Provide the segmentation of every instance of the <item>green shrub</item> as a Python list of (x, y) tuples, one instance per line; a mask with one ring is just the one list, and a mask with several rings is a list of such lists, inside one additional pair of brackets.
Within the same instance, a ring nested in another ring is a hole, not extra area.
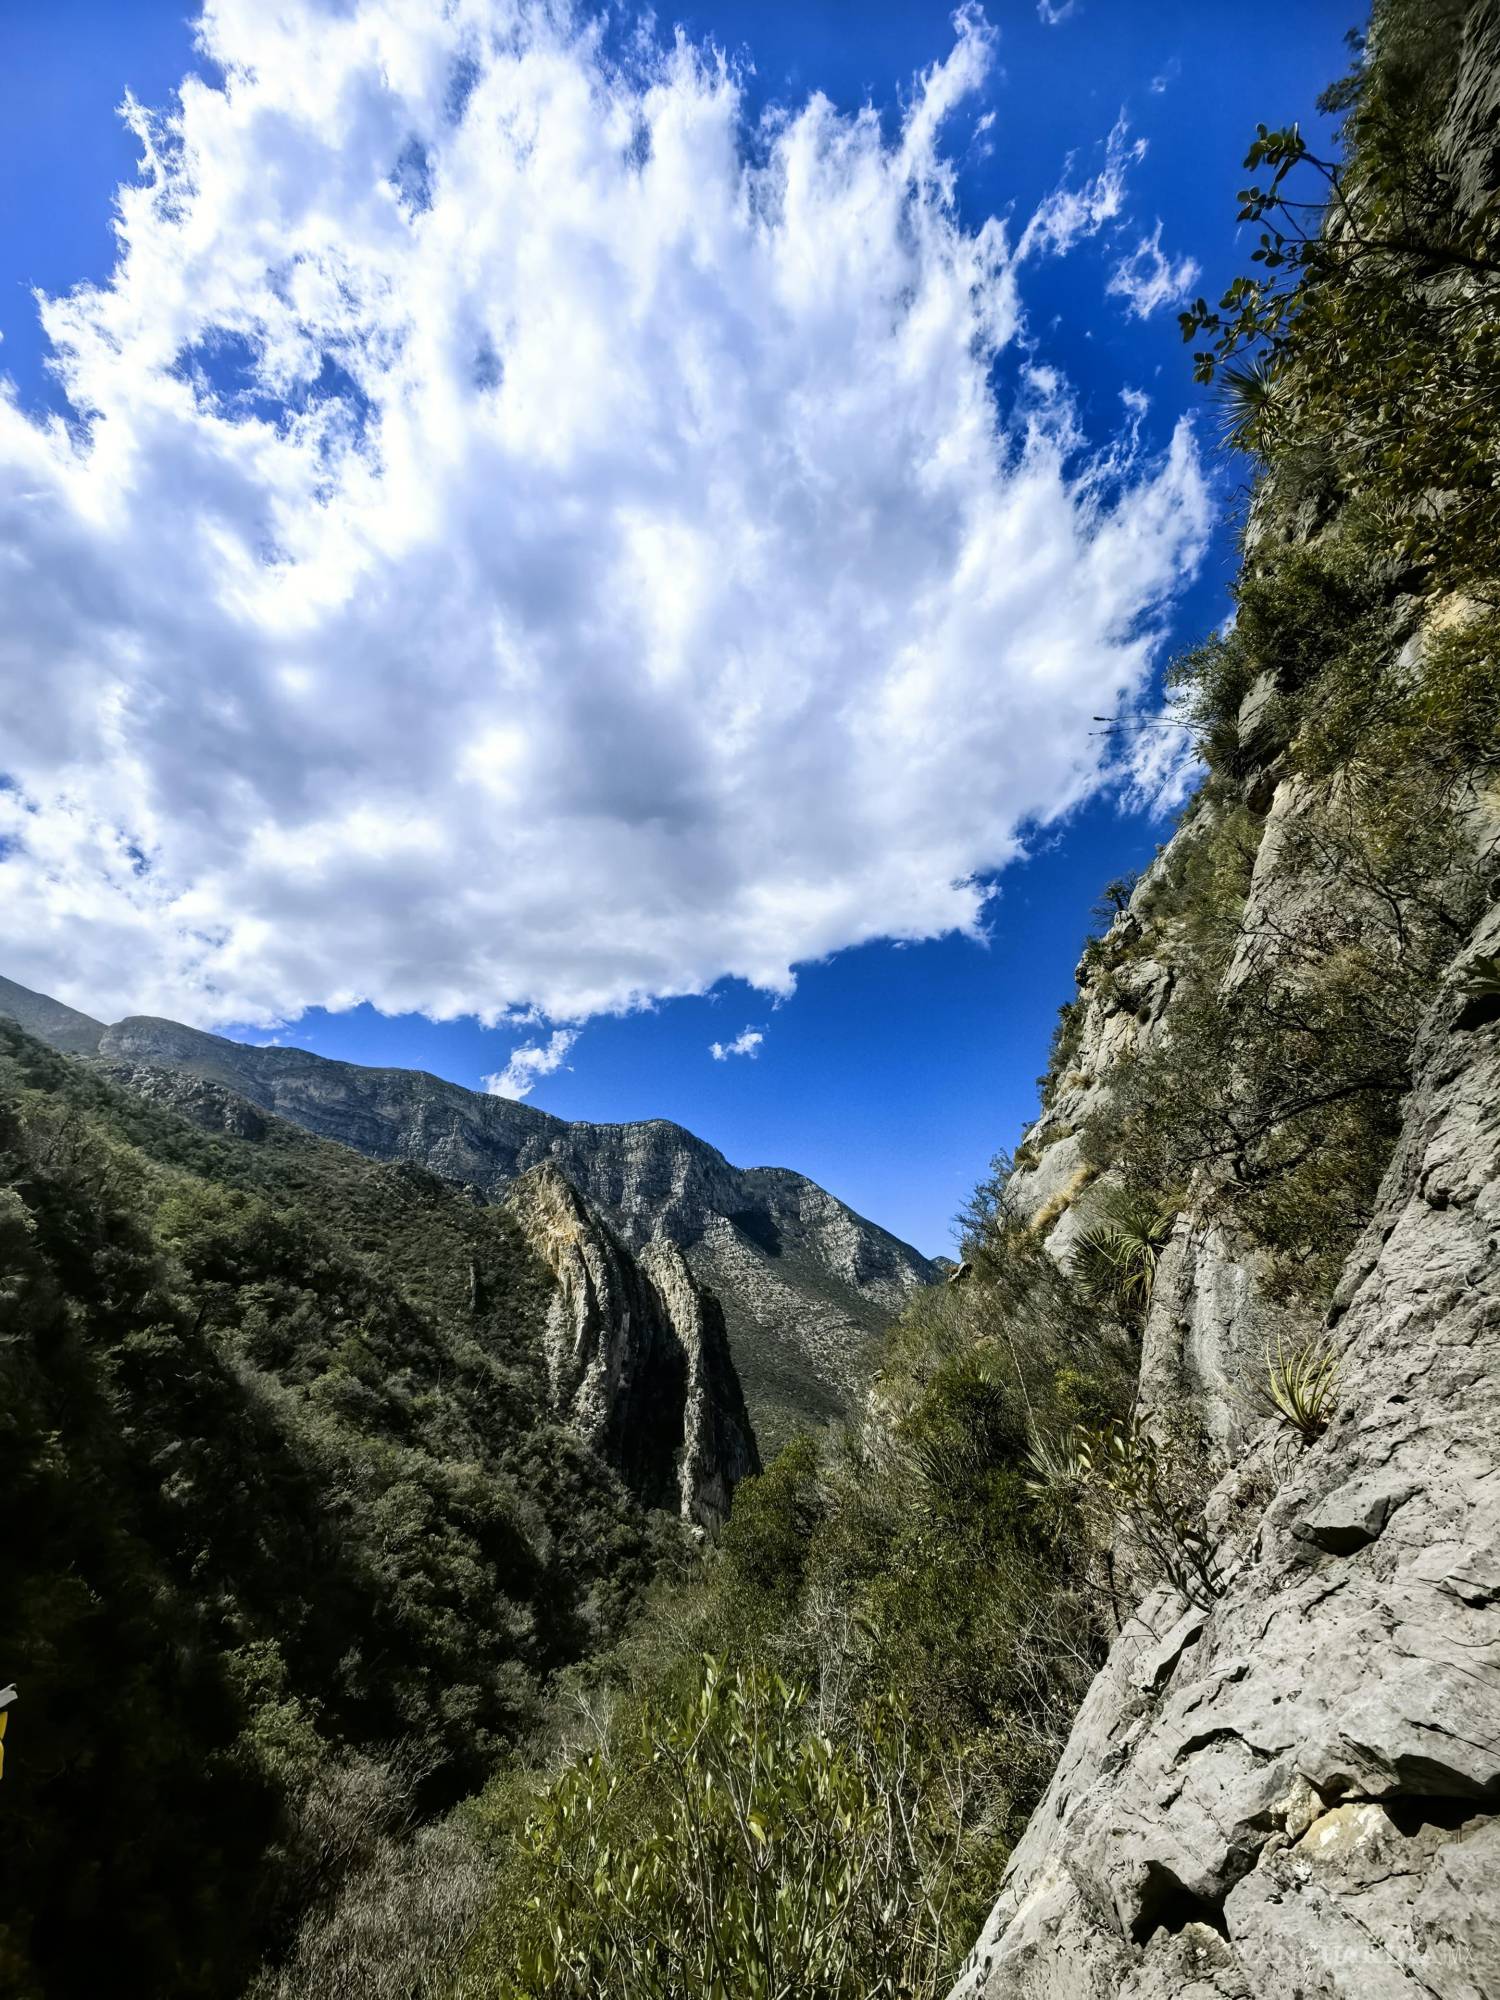
[(732, 1579), (783, 1609), (794, 1602), (803, 1584), (811, 1544), (824, 1510), (819, 1480), (820, 1456), (817, 1440), (808, 1433), (790, 1442), (759, 1476), (746, 1481), (737, 1489), (732, 1513), (721, 1537), (722, 1559)]
[(735, 1668), (709, 1658), (691, 1697), (671, 1710), (643, 1709), (621, 1743), (581, 1754), (554, 1779), (538, 1800), (506, 1890), (515, 1913), (499, 1938), (493, 1931), (479, 1948), (480, 1965), (506, 2000), (725, 2000), (735, 1996), (805, 1996), (805, 2000), (912, 2000), (943, 1991), (956, 1951), (949, 1917), (954, 1862), (966, 1824), (961, 1758), (940, 1766), (918, 1744), (908, 1717), (890, 1700), (865, 1705), (841, 1741), (816, 1728), (809, 1691), (757, 1666)]
[(1202, 1505), (1216, 1468), (1186, 1414), (1151, 1428), (1131, 1417), (1094, 1430), (1080, 1424), (1059, 1435), (1038, 1434), (1031, 1445), (1027, 1490), (1036, 1509), (1054, 1534), (1075, 1513), (1105, 1573), (1116, 1620), (1120, 1621), (1122, 1583), (1126, 1608), (1149, 1585), (1165, 1582), (1191, 1603), (1208, 1606), (1223, 1592), (1224, 1580), (1203, 1520)]

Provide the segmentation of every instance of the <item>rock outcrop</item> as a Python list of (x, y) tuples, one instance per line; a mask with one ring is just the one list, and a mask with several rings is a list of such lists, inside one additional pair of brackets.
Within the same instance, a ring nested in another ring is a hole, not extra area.
[(696, 1283), (680, 1249), (665, 1239), (653, 1240), (636, 1258), (551, 1164), (529, 1169), (507, 1192), (506, 1203), (556, 1280), (547, 1318), (548, 1367), (554, 1404), (579, 1434), (612, 1462), (648, 1504), (676, 1507), (685, 1518), (705, 1527), (720, 1524), (737, 1481), (760, 1470), (755, 1441), (729, 1351), (717, 1302)]
[(139, 1087), (142, 1077), (169, 1072), (218, 1084), (240, 1102), (385, 1162), (412, 1161), (494, 1199), (537, 1166), (553, 1166), (634, 1253), (660, 1241), (679, 1249), (697, 1286), (716, 1300), (761, 1451), (768, 1458), (796, 1429), (844, 1413), (865, 1376), (875, 1341), (914, 1289), (937, 1276), (928, 1260), (799, 1174), (776, 1168), (736, 1169), (714, 1148), (668, 1120), (621, 1124), (569, 1123), (517, 1102), (464, 1088), (423, 1072), (361, 1067), (290, 1048), (257, 1048), (153, 1017), (133, 1017), (106, 1028), (8, 982), (0, 990), (0, 1007), (53, 1045), (93, 1055)]
[(1157, 1593), (1120, 1638), (1086, 1702), (1049, 1791), (1014, 1855), (990, 1923), (956, 1992), (966, 2000), (1085, 2000), (1085, 1996), (1428, 1996), (1473, 2000), (1500, 1990), (1500, 1169), (1500, 1024), (1463, 1025), (1462, 966), (1500, 947), (1500, 912), (1490, 912), (1429, 1016), (1403, 1133), (1374, 1220), (1349, 1265), (1331, 1316), (1345, 1392), (1327, 1434), (1303, 1452), (1262, 1431), (1214, 1498), (1233, 1580), (1207, 1610)]

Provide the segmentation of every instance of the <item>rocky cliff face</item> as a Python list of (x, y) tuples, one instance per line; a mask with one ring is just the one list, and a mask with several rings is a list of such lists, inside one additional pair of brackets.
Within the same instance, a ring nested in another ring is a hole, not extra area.
[[(1350, 1262), (1331, 1314), (1347, 1393), (1328, 1433), (1302, 1454), (1262, 1427), (1211, 1503), (1233, 1579), (1209, 1609), (1156, 1593), (1119, 1639), (1081, 1714), (1049, 1792), (1012, 1859), (1000, 1898), (957, 1994), (1081, 2000), (1086, 1996), (1441, 1995), (1444, 2000), (1482, 2000), (1500, 1978), (1500, 1258), (1500, 1028), (1460, 996), (1461, 966), (1500, 947), (1500, 912), (1489, 913), (1427, 1019), (1405, 1125), (1373, 1222)], [(1147, 1331), (1147, 1365), (1172, 1338), (1176, 1295)], [(1218, 1298), (1215, 1323), (1233, 1322), (1237, 1301)]]
[(462, 1088), (422, 1072), (357, 1067), (292, 1049), (251, 1047), (156, 1018), (134, 1017), (105, 1028), (9, 983), (0, 993), (0, 1012), (29, 1012), (31, 1030), (78, 1053), (91, 1053), (121, 1072), (172, 1071), (217, 1082), (247, 1104), (383, 1161), (411, 1160), (492, 1199), (537, 1167), (553, 1166), (634, 1252), (660, 1241), (680, 1250), (693, 1282), (716, 1300), (761, 1451), (769, 1457), (796, 1428), (842, 1413), (865, 1372), (872, 1343), (913, 1289), (937, 1275), (929, 1261), (798, 1174), (775, 1168), (736, 1169), (715, 1149), (667, 1120), (618, 1125), (564, 1122), (525, 1105)]
[[(1137, 1416), (1189, 1411), (1226, 1467), (1203, 1512), (1221, 1574), (1197, 1604), (1157, 1587), (1131, 1616), (1085, 1700), (1050, 1786), (1017, 1849), (953, 2000), (1285, 2000), (1481, 2000), (1500, 1991), (1500, 935), (1500, 793), (1495, 786), (1493, 653), (1463, 767), (1393, 807), (1426, 712), (1413, 699), (1442, 640), (1477, 612), (1389, 565), (1376, 582), (1356, 577), (1368, 687), (1351, 674), (1349, 698), (1369, 702), (1340, 759), (1315, 755), (1319, 710), (1298, 702), (1318, 668), (1273, 646), (1228, 720), (1205, 799), (1082, 962), (1042, 1115), (1019, 1151), (1008, 1198), (1061, 1263), (1074, 1266), (1124, 1174), (1102, 1137), (1133, 1069), (1166, 1089), (1204, 1020), (1239, 1023), (1243, 996), (1260, 990), (1279, 1019), (1263, 1044), (1221, 1036), (1229, 1099), (1252, 1109), (1178, 1181), (1140, 1336)], [(1289, 1280), (1276, 1246), (1298, 1238), (1295, 1214), (1258, 1236), (1244, 1216), (1269, 1155), (1305, 1201), (1337, 1211), (1359, 1176), (1310, 1177), (1251, 1089), (1265, 1050), (1310, 1049), (1339, 1088), (1300, 1093), (1326, 1130), (1361, 1084), (1334, 1045), (1345, 1032), (1397, 1108), (1390, 1134), (1366, 1124), (1385, 1171), (1331, 1295)], [(1495, 197), (1500, 8), (1470, 7), (1444, 145), (1458, 149), (1454, 187), (1470, 203)], [(1336, 1368), (1333, 1420), (1303, 1437), (1265, 1416), (1266, 1353), (1311, 1342)], [(1246, 864), (1227, 949), (1214, 958), (1172, 894), (1214, 844), (1239, 843)], [(1247, 538), (1248, 569), (1276, 533), (1295, 558), (1269, 571), (1292, 592), (1309, 573), (1299, 554), (1342, 532), (1336, 511), (1277, 506), (1274, 485)], [(1381, 689), (1418, 721), (1372, 760)], [(1318, 1007), (1314, 979), (1341, 1004)], [(1371, 965), (1389, 971), (1388, 1005)]]
[(556, 1280), (547, 1320), (548, 1364), (554, 1404), (583, 1438), (610, 1459), (649, 1503), (677, 1508), (684, 1517), (706, 1527), (723, 1522), (737, 1481), (760, 1470), (755, 1441), (727, 1346), (717, 1302), (696, 1283), (679, 1248), (665, 1239), (654, 1240), (635, 1258), (554, 1166), (530, 1169), (507, 1191), (506, 1202)]

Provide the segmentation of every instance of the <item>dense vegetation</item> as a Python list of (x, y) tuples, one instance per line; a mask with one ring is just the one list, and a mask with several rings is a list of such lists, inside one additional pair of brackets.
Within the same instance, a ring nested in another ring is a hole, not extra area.
[(382, 1169), (256, 1115), (210, 1086), (188, 1086), (193, 1109), (234, 1131), (209, 1132), (43, 1048), (0, 1020), (0, 1482), (8, 1501), (0, 1559), (5, 1674), (24, 1688), (4, 1781), (7, 1895), (0, 1916), (0, 1986), (18, 1994), (98, 1991), (105, 1967), (118, 1990), (184, 1994), (234, 1991), (263, 1948), (356, 1864), (387, 1829), (470, 1791), (538, 1717), (541, 1687), (557, 1667), (608, 1641), (673, 1528), (642, 1516), (611, 1473), (549, 1419), (540, 1325), (547, 1284), (503, 1211), (478, 1207), (422, 1171)]

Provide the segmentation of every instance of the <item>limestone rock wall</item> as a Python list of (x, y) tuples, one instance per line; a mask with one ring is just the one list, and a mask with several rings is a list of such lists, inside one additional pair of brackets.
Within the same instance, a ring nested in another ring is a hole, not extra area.
[(697, 1284), (680, 1249), (659, 1239), (636, 1257), (554, 1166), (546, 1165), (529, 1170), (508, 1191), (506, 1202), (556, 1281), (547, 1319), (548, 1367), (553, 1404), (583, 1439), (607, 1457), (648, 1504), (672, 1506), (698, 1525), (713, 1526), (725, 1519), (734, 1485), (760, 1468), (757, 1449), (716, 1301)]
[(1012, 1859), (995, 1909), (954, 2000), (1041, 2000), (1188, 1995), (1479, 2000), (1500, 1991), (1500, 1082), (1500, 1023), (1460, 997), (1463, 966), (1500, 948), (1500, 911), (1490, 911), (1429, 1015), (1403, 1134), (1373, 1222), (1349, 1264), (1331, 1316), (1341, 1359), (1340, 1409), (1329, 1431), (1305, 1452), (1261, 1430), (1214, 1498), (1234, 1575), (1225, 1596), (1204, 1612), (1159, 1593), (1143, 1605), (1090, 1692), (1048, 1793)]

